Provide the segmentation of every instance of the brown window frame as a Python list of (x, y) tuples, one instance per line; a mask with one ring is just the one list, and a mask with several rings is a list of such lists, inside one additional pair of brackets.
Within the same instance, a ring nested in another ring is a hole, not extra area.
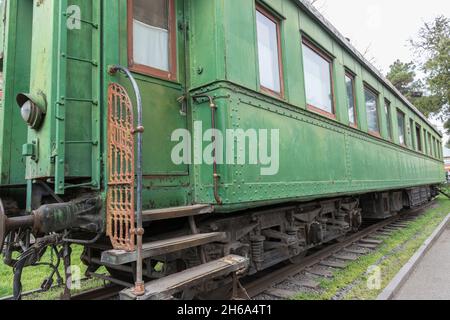
[(162, 70), (148, 66), (139, 64), (135, 64), (133, 59), (134, 55), (133, 40), (134, 35), (133, 28), (133, 0), (128, 0), (127, 5), (128, 45), (128, 66), (131, 71), (149, 76), (171, 81), (177, 81), (177, 30), (176, 19), (175, 0), (168, 0), (168, 7), (169, 15), (168, 19), (169, 33), (169, 71)]
[[(257, 3), (256, 6), (256, 10), (270, 20), (275, 23), (277, 31), (277, 37), (278, 57), (280, 84), (280, 91), (282, 92), (277, 92), (271, 89), (267, 88), (260, 84), (259, 85), (261, 91), (280, 98), (284, 98), (285, 94), (284, 76), (283, 67), (282, 51), (281, 36), (281, 20), (263, 6)], [(260, 71), (259, 68), (261, 67), (258, 62), (258, 72)], [(259, 56), (259, 49), (257, 49), (258, 54)], [(257, 46), (258, 44), (258, 38), (257, 40)]]
[[(380, 109), (380, 105), (379, 101), (380, 97), (380, 93), (368, 84), (364, 82), (364, 90), (368, 90), (369, 91), (373, 93), (376, 97), (377, 120), (378, 124), (378, 128), (379, 132), (371, 131), (373, 130), (368, 130), (368, 133), (373, 136), (380, 138), (382, 138), (381, 133)], [(367, 114), (367, 102), (365, 98), (364, 98), (365, 108)], [(364, 92), (364, 96), (365, 96), (365, 91)]]
[[(345, 77), (347, 77), (351, 79), (352, 81), (353, 95), (354, 109), (354, 113), (355, 123), (351, 123), (349, 120), (349, 125), (354, 128), (357, 129), (359, 128), (358, 117), (357, 103), (356, 96), (356, 82), (355, 84), (356, 75), (352, 72), (350, 70), (346, 69), (345, 72)], [(348, 112), (348, 105), (347, 107), (347, 114)]]
[(411, 146), (410, 146), (413, 151), (417, 150), (417, 142), (414, 140), (416, 140), (416, 136), (413, 130), (414, 127), (415, 129), (415, 123), (414, 119), (409, 118), (409, 126), (410, 130), (409, 135), (411, 139)]
[(386, 98), (384, 100), (385, 105), (384, 106), (385, 109), (386, 123), (389, 123), (389, 126), (386, 128), (388, 132), (388, 140), (392, 142), (393, 140), (393, 132), (392, 113), (392, 104), (390, 100)]
[(416, 124), (415, 128), (415, 132), (416, 140), (417, 140), (416, 147), (417, 151), (423, 153), (423, 149), (422, 134), (422, 127), (419, 125), (421, 124)]
[[(307, 103), (307, 109), (314, 112), (335, 120), (337, 119), (336, 112), (336, 107), (334, 78), (333, 73), (334, 75), (334, 58), (316, 45), (306, 36), (302, 34), (302, 39), (301, 43), (309, 48), (325, 60), (329, 62), (330, 77), (331, 81), (332, 105), (332, 113), (327, 112), (316, 106)], [(303, 60), (303, 54), (302, 57)]]
[[(407, 147), (407, 130), (406, 113), (399, 109), (397, 109), (397, 129), (399, 129), (398, 115), (401, 114), (403, 115), (404, 125), (403, 131), (404, 143), (401, 143), (399, 140), (399, 144), (404, 147)], [(400, 138), (400, 136), (397, 137)]]

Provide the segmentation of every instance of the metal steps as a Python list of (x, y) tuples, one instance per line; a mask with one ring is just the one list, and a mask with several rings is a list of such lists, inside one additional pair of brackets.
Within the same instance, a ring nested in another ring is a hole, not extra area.
[(146, 222), (162, 220), (179, 218), (188, 217), (206, 214), (214, 212), (214, 207), (210, 205), (191, 205), (193, 206), (188, 206), (169, 208), (158, 209), (152, 210), (148, 210), (143, 212), (143, 221)]
[(150, 282), (145, 285), (145, 295), (137, 297), (134, 293), (132, 289), (127, 289), (121, 292), (120, 295), (121, 300), (141, 300), (170, 299), (175, 294), (189, 288), (199, 285), (207, 281), (232, 274), (248, 267), (249, 260), (246, 258), (234, 255), (230, 255), (225, 257), (172, 275)]
[[(224, 240), (226, 237), (226, 233), (216, 232), (217, 233), (196, 234), (152, 242), (144, 244), (142, 252), (143, 259), (145, 259), (179, 251), (190, 248), (198, 247), (210, 243)], [(121, 265), (137, 261), (137, 251), (128, 252), (123, 250), (110, 250), (102, 253), (101, 262), (104, 264), (113, 266), (116, 265)]]

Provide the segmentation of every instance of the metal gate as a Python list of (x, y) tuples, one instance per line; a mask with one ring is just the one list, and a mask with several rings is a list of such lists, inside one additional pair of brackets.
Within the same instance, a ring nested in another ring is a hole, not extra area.
[(110, 83), (108, 90), (108, 167), (109, 172), (108, 179), (107, 208), (107, 234), (110, 238), (114, 249), (132, 251), (135, 249), (135, 239), (134, 235), (135, 221), (135, 167), (134, 148), (135, 144), (134, 137), (134, 126), (133, 107), (130, 99), (124, 87), (116, 83)]

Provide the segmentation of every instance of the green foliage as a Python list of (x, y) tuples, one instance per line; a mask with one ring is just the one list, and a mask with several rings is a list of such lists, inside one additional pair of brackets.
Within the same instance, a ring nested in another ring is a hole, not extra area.
[(439, 111), (443, 113), (442, 115), (448, 120), (450, 117), (450, 31), (450, 19), (443, 16), (439, 16), (431, 23), (425, 23), (419, 32), (417, 41), (412, 40), (411, 44), (417, 56), (420, 57), (422, 70), (425, 74), (426, 87), (429, 92), (429, 96), (433, 98), (433, 103), (441, 107)]
[[(395, 61), (391, 67), (387, 77), (402, 94), (406, 96), (417, 108), (427, 116), (433, 115), (438, 116), (444, 121), (446, 121), (445, 128), (450, 134), (450, 94), (449, 90), (450, 78), (450, 19), (443, 16), (439, 16), (433, 22), (425, 23), (418, 33), (417, 39), (411, 41), (411, 46), (417, 57), (417, 62), (404, 63), (399, 60)], [(417, 80), (417, 69), (424, 73), (423, 81)]]

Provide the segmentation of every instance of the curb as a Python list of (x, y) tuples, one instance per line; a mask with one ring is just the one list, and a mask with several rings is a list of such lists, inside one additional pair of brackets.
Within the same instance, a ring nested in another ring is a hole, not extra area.
[(433, 233), (424, 243), (419, 249), (403, 267), (399, 272), (384, 290), (377, 298), (376, 300), (392, 300), (393, 298), (400, 290), (426, 254), (440, 237), (443, 233), (446, 228), (450, 225), (450, 213), (437, 228)]

